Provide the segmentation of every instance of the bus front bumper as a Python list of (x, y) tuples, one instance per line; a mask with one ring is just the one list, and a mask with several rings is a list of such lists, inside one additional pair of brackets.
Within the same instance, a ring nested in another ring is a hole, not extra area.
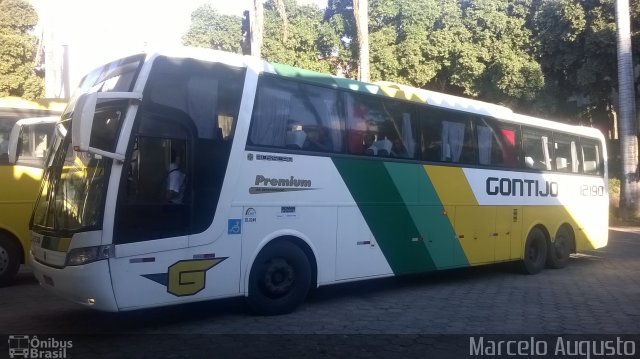
[(102, 260), (79, 266), (69, 266), (62, 268), (56, 268), (45, 265), (40, 262), (36, 261), (32, 254), (30, 254), (30, 264), (34, 274), (41, 286), (66, 299), (98, 310), (116, 312), (118, 309), (113, 292), (110, 275), (108, 260)]

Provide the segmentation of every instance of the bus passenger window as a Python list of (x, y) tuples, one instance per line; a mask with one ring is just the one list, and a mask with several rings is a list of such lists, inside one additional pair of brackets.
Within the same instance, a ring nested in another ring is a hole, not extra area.
[(543, 170), (552, 170), (551, 158), (552, 148), (549, 140), (550, 134), (546, 132), (527, 129), (523, 129), (522, 139), (523, 145), (525, 167), (530, 169)]
[(577, 153), (577, 139), (561, 134), (554, 134), (554, 147), (555, 159), (554, 161), (556, 170), (562, 172), (579, 173), (579, 163)]
[(346, 98), (347, 114), (348, 145), (349, 153), (381, 157), (415, 158), (417, 145), (416, 136), (417, 132), (415, 121), (412, 117), (414, 110), (413, 105), (401, 101), (385, 99), (374, 96), (365, 95), (347, 94)]
[(252, 145), (273, 147), (316, 152), (342, 152), (343, 146), (343, 129), (344, 125), (338, 109), (338, 92), (333, 89), (299, 83), (295, 81), (265, 77), (260, 80), (256, 97), (248, 143)]
[(515, 139), (515, 130), (511, 128), (507, 128), (491, 124), (483, 118), (476, 128), (478, 144), (479, 158), (479, 164), (506, 167), (514, 167), (516, 164)]
[(582, 139), (581, 144), (583, 167), (583, 171), (585, 174), (600, 175), (602, 174), (601, 165), (602, 162), (601, 157), (601, 151), (599, 146), (597, 143)]
[(440, 122), (430, 119), (425, 119), (422, 123), (420, 128), (422, 145), (421, 150), (421, 159), (428, 161), (441, 161), (442, 156), (442, 152), (441, 150), (442, 146)]

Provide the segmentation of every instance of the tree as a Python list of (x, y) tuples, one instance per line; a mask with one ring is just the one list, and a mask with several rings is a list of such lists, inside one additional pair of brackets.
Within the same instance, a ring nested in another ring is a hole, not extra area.
[(25, 0), (0, 0), (0, 97), (7, 96), (16, 96), (28, 99), (36, 99), (42, 97), (44, 92), (44, 80), (34, 72), (37, 47), (36, 38), (29, 34), (37, 23), (38, 18), (35, 9)]
[(578, 2), (571, 0), (559, 0), (557, 1), (543, 1), (532, 9), (531, 27), (538, 46), (538, 60), (542, 66), (547, 82), (544, 90), (537, 100), (539, 109), (543, 109), (542, 115), (595, 126), (606, 132), (609, 128), (609, 115), (615, 102), (611, 95), (616, 86), (615, 23), (612, 0), (597, 0)]
[(369, 81), (369, 43), (368, 20), (368, 0), (353, 0), (353, 9), (356, 26), (357, 37), (359, 52), (359, 81)]
[(635, 111), (634, 81), (632, 63), (629, 4), (629, 0), (616, 0), (616, 9), (617, 39), (618, 64), (619, 110), (620, 145), (622, 160), (620, 211), (621, 216), (626, 219), (640, 217), (640, 211), (638, 173), (638, 138)]
[(250, 54), (257, 58), (261, 58), (261, 53), (263, 41), (264, 23), (264, 10), (262, 0), (253, 0), (251, 9), (249, 12), (249, 27), (248, 31), (250, 42)]
[(219, 14), (216, 9), (209, 4), (204, 4), (193, 12), (191, 16), (192, 21), (189, 29), (182, 39), (184, 45), (209, 48), (237, 53), (242, 53), (242, 19), (238, 16)]
[[(531, 32), (526, 26), (526, 13), (518, 0), (370, 0), (369, 5), (369, 29), (371, 52), (371, 81), (388, 80), (449, 93), (509, 104), (523, 106), (532, 101), (544, 84), (544, 77), (540, 66), (533, 55)], [(343, 53), (348, 53), (352, 56), (342, 62), (351, 69), (358, 58), (353, 39), (357, 38), (354, 18), (351, 11), (352, 0), (332, 0), (325, 16), (341, 33), (338, 37), (343, 39), (341, 49)]]
[(322, 72), (335, 72), (332, 54), (335, 47), (335, 36), (328, 23), (323, 23), (323, 13), (316, 5), (298, 5), (294, 0), (271, 0), (264, 3), (264, 37), (262, 51), (262, 57), (266, 60)]

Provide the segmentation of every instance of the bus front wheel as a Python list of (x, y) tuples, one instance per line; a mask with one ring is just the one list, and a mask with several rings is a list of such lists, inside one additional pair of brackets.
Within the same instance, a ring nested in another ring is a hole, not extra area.
[(15, 277), (20, 265), (21, 260), (20, 255), (20, 251), (15, 240), (1, 233), (0, 234), (0, 287), (9, 284)]
[(524, 251), (523, 266), (524, 272), (528, 274), (537, 274), (544, 268), (547, 254), (547, 243), (545, 234), (541, 229), (536, 227), (531, 230), (527, 238)]
[(290, 313), (303, 302), (309, 291), (311, 284), (311, 267), (308, 259), (303, 250), (293, 243), (286, 241), (279, 241), (267, 245), (258, 255), (251, 269), (249, 279), (249, 291), (247, 299), (248, 305), (259, 315), (276, 315)]
[(557, 269), (564, 268), (568, 263), (570, 256), (572, 244), (572, 237), (569, 231), (565, 227), (561, 227), (558, 231), (556, 235), (555, 240), (549, 247), (547, 255), (547, 266), (551, 268)]

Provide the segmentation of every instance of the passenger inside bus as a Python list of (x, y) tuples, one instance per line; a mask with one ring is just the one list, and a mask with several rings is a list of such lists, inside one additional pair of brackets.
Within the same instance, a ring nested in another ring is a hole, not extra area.
[(289, 120), (288, 129), (285, 135), (285, 141), (286, 147), (296, 149), (301, 149), (304, 145), (307, 138), (307, 134), (302, 128), (302, 126), (299, 121)]
[(306, 131), (307, 133), (306, 141), (303, 147), (308, 150), (315, 151), (327, 152), (332, 150), (332, 148), (327, 128), (323, 126), (314, 126)]
[(396, 139), (393, 141), (393, 145), (391, 150), (391, 154), (394, 158), (395, 157), (405, 158), (410, 157), (401, 139)]
[(181, 155), (174, 150), (171, 150), (171, 162), (167, 176), (167, 188), (166, 197), (168, 202), (176, 204), (181, 204), (184, 198), (185, 184), (186, 176), (182, 170), (181, 164)]

